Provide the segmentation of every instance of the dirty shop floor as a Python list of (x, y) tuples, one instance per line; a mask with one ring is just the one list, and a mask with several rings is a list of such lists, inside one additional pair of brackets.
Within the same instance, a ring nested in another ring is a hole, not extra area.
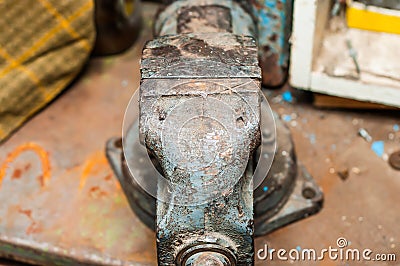
[[(155, 235), (133, 215), (122, 192), (105, 158), (104, 150), (106, 141), (113, 136), (120, 136), (124, 112), (131, 96), (140, 83), (139, 60), (144, 40), (149, 38), (145, 32), (135, 46), (123, 54), (115, 56), (91, 59), (83, 73), (70, 88), (30, 121), (0, 147), (0, 167), (9, 164), (0, 188), (0, 237), (25, 239), (33, 245), (45, 242), (55, 246), (62, 251), (82, 258), (89, 254), (126, 261), (140, 262), (146, 265), (156, 265)], [(389, 166), (387, 156), (400, 148), (400, 111), (357, 111), (316, 109), (309, 101), (310, 95), (285, 87), (279, 90), (264, 90), (274, 111), (280, 115), (292, 132), (298, 159), (308, 170), (322, 188), (325, 196), (324, 207), (320, 213), (285, 227), (255, 241), (256, 250), (264, 247), (292, 249), (313, 248), (321, 250), (330, 246), (335, 247), (338, 237), (344, 237), (353, 248), (370, 249), (377, 253), (395, 253), (398, 262), (375, 264), (380, 265), (399, 265), (400, 255), (400, 173)], [(256, 265), (358, 265), (362, 264), (326, 260), (319, 262), (285, 262), (256, 260)], [(383, 154), (378, 154), (371, 149), (371, 144), (357, 134), (360, 128), (367, 130), (375, 141), (384, 141)], [(292, 91), (293, 102), (286, 101), (282, 95), (287, 90)], [(15, 265), (5, 261), (0, 265)]]

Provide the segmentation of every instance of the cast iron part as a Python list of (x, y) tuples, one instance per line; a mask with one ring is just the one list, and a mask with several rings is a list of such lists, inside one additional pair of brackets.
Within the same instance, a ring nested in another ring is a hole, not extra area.
[(93, 50), (93, 55), (108, 55), (120, 53), (131, 47), (138, 37), (140, 33), (142, 22), (140, 0), (96, 0), (95, 5), (96, 40)]
[[(157, 196), (168, 200), (156, 202), (156, 225), (158, 260), (160, 265), (191, 265), (183, 262), (185, 256), (181, 255), (188, 247), (212, 244), (216, 247), (205, 256), (205, 249), (197, 249), (195, 261), (206, 258), (218, 260), (223, 260), (226, 248), (233, 253), (238, 265), (251, 265), (253, 261), (253, 196), (252, 173), (253, 162), (248, 160), (260, 143), (260, 71), (257, 65), (257, 52), (254, 40), (250, 37), (244, 37), (227, 32), (215, 33), (192, 33), (163, 36), (147, 43), (143, 51), (142, 64), (142, 79), (139, 97), (140, 106), (139, 127), (141, 140), (156, 159), (165, 178), (172, 183), (174, 187), (158, 187)], [(221, 191), (223, 195), (207, 198)], [(188, 205), (174, 204), (188, 201)], [(170, 188), (175, 190), (169, 195)], [(248, 164), (247, 170), (242, 174)]]
[[(290, 47), (289, 40), (291, 34), (292, 14), (293, 0), (256, 0), (254, 1), (242, 0), (231, 1), (225, 0), (220, 1), (216, 0), (185, 0), (181, 1), (167, 0), (163, 0), (164, 3), (169, 4), (157, 17), (155, 25), (155, 31), (156, 35), (176, 34), (194, 32), (227, 31), (251, 36), (258, 42), (258, 54), (259, 64), (262, 70), (262, 85), (269, 87), (278, 87), (283, 85), (288, 76), (289, 54)], [(198, 24), (199, 20), (204, 21)]]
[[(310, 175), (303, 166), (298, 165), (289, 129), (278, 119), (276, 119), (277, 135), (277, 149), (273, 152), (270, 145), (269, 132), (262, 129), (262, 136), (263, 154), (259, 154), (261, 149), (257, 151), (256, 158), (260, 156), (271, 155), (271, 152), (275, 153), (274, 160), (271, 168), (263, 182), (254, 192), (254, 212), (255, 236), (262, 236), (293, 222), (307, 217), (318, 212), (322, 208), (323, 200), (323, 195), (321, 190)], [(125, 159), (122, 149), (121, 138), (112, 138), (107, 142), (106, 151), (107, 157), (129, 201), (131, 208), (135, 213), (146, 225), (155, 231), (156, 211), (156, 199), (143, 190), (133, 178), (127, 165)], [(145, 158), (149, 155), (142, 150), (140, 140), (132, 133), (127, 133), (126, 140), (132, 148), (126, 152), (135, 154), (128, 156), (138, 158)], [(151, 174), (151, 165), (143, 163), (144, 160), (138, 159), (135, 164), (131, 166), (140, 169), (144, 179), (149, 179)], [(157, 164), (156, 160), (152, 161)]]
[[(273, 156), (275, 149), (275, 135), (269, 124), (264, 122), (265, 116), (261, 116), (261, 71), (258, 65), (258, 50), (254, 35), (256, 31), (252, 18), (239, 3), (231, 1), (202, 0), (198, 1), (178, 1), (171, 6), (175, 13), (165, 12), (158, 17), (161, 22), (156, 28), (161, 36), (147, 43), (144, 49), (141, 64), (141, 74), (139, 124), (132, 124), (124, 137), (124, 154), (119, 146), (120, 140), (111, 140), (107, 146), (107, 154), (133, 209), (142, 220), (155, 229), (157, 237), (157, 252), (159, 265), (204, 265), (206, 261), (215, 265), (254, 265), (253, 235), (265, 234), (284, 225), (317, 212), (322, 206), (322, 193), (308, 174), (297, 165), (293, 146), (288, 129), (278, 121), (277, 125), (278, 147), (272, 167), (262, 185), (253, 193), (253, 176), (261, 150), (261, 156)], [(127, 162), (125, 158), (146, 158), (148, 152), (153, 157), (153, 163), (171, 185), (153, 184), (158, 201), (144, 191), (131, 174), (130, 168), (140, 169), (141, 180), (151, 180), (151, 175), (146, 179), (146, 169), (152, 168), (141, 160)], [(222, 194), (211, 198), (216, 191)], [(140, 132), (135, 135), (138, 126)]]
[(393, 168), (397, 170), (400, 170), (400, 151), (395, 151), (397, 152), (393, 152), (390, 156), (389, 159), (389, 163), (392, 167)]

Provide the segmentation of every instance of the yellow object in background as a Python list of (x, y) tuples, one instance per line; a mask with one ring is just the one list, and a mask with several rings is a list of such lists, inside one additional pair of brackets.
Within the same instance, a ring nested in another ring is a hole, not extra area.
[(400, 11), (383, 8), (376, 7), (372, 6), (366, 6), (363, 4), (352, 2), (348, 7), (346, 13), (348, 27), (352, 28), (356, 28), (366, 30), (382, 32), (400, 34)]

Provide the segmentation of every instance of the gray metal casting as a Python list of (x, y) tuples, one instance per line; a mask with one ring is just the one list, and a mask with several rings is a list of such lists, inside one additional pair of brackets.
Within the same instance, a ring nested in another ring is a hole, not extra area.
[[(258, 64), (258, 47), (255, 39), (256, 29), (253, 18), (241, 4), (231, 1), (202, 0), (198, 1), (177, 1), (161, 13), (155, 27), (157, 33), (161, 35), (145, 45), (141, 63), (141, 82), (139, 98), (140, 109), (138, 123), (130, 125), (124, 137), (124, 152), (111, 140), (107, 146), (107, 154), (133, 209), (144, 222), (155, 229), (157, 237), (157, 252), (159, 265), (240, 265), (254, 265), (254, 224), (258, 235), (267, 233), (284, 225), (314, 213), (321, 208), (322, 194), (309, 175), (297, 165), (293, 145), (287, 128), (278, 122), (278, 148), (275, 154), (275, 129), (262, 113), (261, 70)], [(259, 158), (267, 157), (271, 159), (276, 155), (270, 173), (268, 165), (263, 174), (268, 176), (257, 189), (253, 191)], [(160, 174), (154, 179), (154, 172), (148, 171), (151, 167), (156, 167)], [(140, 160), (150, 154), (153, 163)]]
[[(162, 199), (157, 201), (156, 216), (156, 224), (158, 259), (160, 265), (188, 265), (186, 260), (198, 260), (198, 256), (204, 257), (206, 251), (210, 260), (213, 256), (216, 260), (224, 258), (227, 250), (233, 254), (233, 261), (227, 265), (251, 265), (253, 261), (253, 192), (251, 164), (247, 167), (254, 151), (260, 143), (260, 80), (255, 42), (250, 38), (225, 32), (221, 33), (185, 34), (176, 36), (165, 36), (148, 43), (143, 51), (139, 125), (141, 140), (157, 161), (165, 178), (171, 183), (167, 186), (158, 186), (157, 198)], [(181, 254), (193, 248), (197, 251), (188, 258)], [(213, 249), (199, 247), (213, 245)]]

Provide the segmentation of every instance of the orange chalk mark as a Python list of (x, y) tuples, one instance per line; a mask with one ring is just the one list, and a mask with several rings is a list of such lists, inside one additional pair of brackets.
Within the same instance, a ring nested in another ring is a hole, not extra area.
[(86, 184), (87, 179), (89, 178), (90, 174), (94, 173), (94, 174), (98, 171), (98, 167), (102, 165), (107, 165), (108, 163), (106, 158), (103, 152), (97, 152), (90, 158), (86, 161), (80, 180), (79, 189), (82, 190)]
[(38, 155), (41, 162), (42, 170), (42, 175), (40, 179), (40, 183), (42, 187), (45, 187), (48, 181), (51, 177), (51, 169), (48, 152), (43, 149), (42, 147), (37, 144), (30, 142), (18, 146), (13, 152), (9, 153), (6, 159), (3, 163), (0, 169), (0, 187), (6, 174), (7, 169), (8, 169), (10, 164), (20, 155), (24, 152), (31, 151)]
[[(94, 153), (85, 163), (84, 166), (82, 173), (80, 177), (79, 190), (81, 190), (85, 187), (87, 180), (90, 176), (92, 174), (94, 175), (99, 173), (103, 167), (109, 168), (108, 160), (107, 159), (103, 151)], [(118, 181), (119, 180), (114, 179), (115, 187), (116, 185), (117, 190), (121, 190), (122, 189)], [(112, 174), (110, 174), (105, 177), (105, 181), (111, 180), (112, 176)]]

